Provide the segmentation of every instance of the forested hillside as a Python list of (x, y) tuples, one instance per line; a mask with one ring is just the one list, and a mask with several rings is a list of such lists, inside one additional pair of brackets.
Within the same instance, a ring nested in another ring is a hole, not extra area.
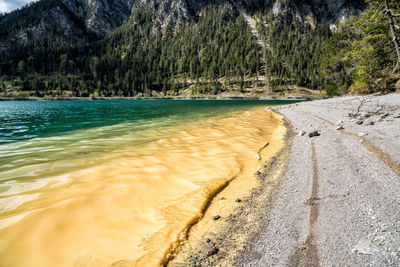
[[(143, 1), (125, 0), (115, 1), (52, 0), (42, 1), (0, 17), (0, 97), (25, 96), (53, 97), (92, 96), (159, 96), (172, 95), (201, 96), (225, 93), (261, 92), (267, 94), (282, 92), (289, 86), (322, 91), (326, 89), (329, 95), (348, 92), (363, 93), (393, 88), (398, 78), (391, 70), (396, 62), (396, 55), (384, 5), (377, 1), (369, 1), (367, 6), (361, 1), (316, 2), (279, 0), (275, 1), (217, 1), (149, 0)], [(399, 2), (392, 0), (387, 3), (395, 14), (400, 13)], [(399, 25), (399, 16), (393, 16), (394, 22)], [(256, 36), (251, 24), (254, 20)]]

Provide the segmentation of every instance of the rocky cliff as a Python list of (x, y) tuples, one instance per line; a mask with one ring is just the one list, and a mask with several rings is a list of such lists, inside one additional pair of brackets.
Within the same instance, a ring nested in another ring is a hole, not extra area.
[(42, 0), (37, 2), (30, 4), (20, 9), (0, 17), (0, 40), (3, 47), (13, 45), (26, 44), (34, 41), (40, 36), (51, 34), (67, 39), (71, 41), (76, 41), (85, 36), (98, 37), (103, 37), (105, 33), (119, 26), (128, 20), (131, 14), (133, 4), (135, 0)]
[(271, 10), (274, 16), (283, 16), (290, 19), (295, 18), (303, 22), (307, 22), (306, 18), (312, 17), (319, 21), (333, 25), (343, 21), (348, 18), (358, 14), (365, 6), (365, 0), (359, 0), (352, 1), (348, 0), (306, 0), (304, 1), (296, 0), (216, 0), (218, 1), (206, 0), (196, 1), (190, 0), (142, 0), (136, 2), (132, 10), (141, 9), (149, 10), (153, 15), (154, 20), (156, 20), (161, 28), (171, 27), (173, 28), (180, 24), (196, 18), (200, 13), (203, 7), (209, 4), (216, 4), (225, 9), (230, 10), (235, 10), (236, 3), (248, 10), (251, 13), (255, 13), (259, 10), (264, 9)]
[[(231, 0), (203, 0), (199, 1), (189, 0), (69, 0), (42, 0), (0, 17), (0, 41), (12, 41), (16, 43), (25, 43), (34, 40), (36, 36), (51, 32), (55, 32), (71, 40), (90, 34), (101, 38), (107, 32), (127, 22), (133, 13), (138, 10), (146, 10), (150, 12), (160, 28), (174, 28), (178, 25), (197, 18), (202, 8), (210, 4), (217, 4), (226, 9), (236, 9)], [(310, 15), (321, 21), (334, 24), (358, 13), (364, 6), (364, 0), (351, 1), (347, 0), (308, 0), (304, 1), (294, 0), (244, 0), (238, 1), (244, 7), (254, 12), (260, 9), (270, 9), (275, 16), (288, 16), (297, 18), (301, 20)]]

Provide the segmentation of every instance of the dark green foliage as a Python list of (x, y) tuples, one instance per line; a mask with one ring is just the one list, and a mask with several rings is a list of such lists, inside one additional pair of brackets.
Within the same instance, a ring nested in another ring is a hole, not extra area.
[(279, 85), (296, 85), (306, 87), (313, 89), (323, 89), (324, 80), (320, 70), (323, 48), (326, 41), (331, 35), (328, 25), (315, 23), (314, 29), (310, 24), (306, 24), (291, 20), (287, 21), (281, 18), (274, 18), (267, 15), (262, 22), (258, 24), (259, 31), (269, 46), (265, 51), (266, 66), (267, 76), (272, 78), (271, 87), (273, 88)]
[[(256, 75), (259, 71), (258, 47), (247, 24), (242, 16), (236, 16), (220, 10), (213, 5), (204, 9), (198, 19), (187, 24), (178, 26), (174, 33), (168, 29), (161, 31), (154, 31), (154, 25), (151, 14), (143, 10), (137, 10), (133, 17), (132, 21), (109, 33), (103, 40), (91, 44), (83, 40), (80, 44), (66, 42), (55, 35), (45, 36), (29, 46), (16, 48), (1, 64), (2, 75), (17, 76), (27, 81), (22, 88), (28, 90), (32, 75), (38, 76), (52, 80), (49, 84), (53, 85), (56, 78), (57, 89), (71, 91), (75, 95), (86, 95), (96, 93), (101, 96), (122, 96), (151, 95), (153, 90), (177, 94), (186, 82), (187, 79), (205, 81), (217, 85), (216, 91), (220, 91), (220, 84), (216, 83), (216, 79), (226, 76), (235, 77), (246, 75)], [(56, 76), (50, 74), (74, 75), (74, 79)]]
[[(330, 94), (343, 94), (349, 91), (353, 93), (364, 94), (379, 91), (385, 91), (394, 89), (394, 84), (400, 77), (396, 74), (392, 73), (397, 58), (391, 36), (389, 26), (382, 1), (369, 1), (369, 9), (362, 16), (346, 22), (340, 25), (338, 32), (332, 35), (326, 45), (324, 55), (323, 70), (327, 78), (327, 86), (330, 88), (337, 88), (329, 91)], [(396, 14), (400, 13), (400, 2), (393, 0), (389, 2), (393, 13)], [(396, 24), (400, 26), (400, 17), (394, 18)], [(400, 32), (397, 28), (397, 36), (400, 36)]]

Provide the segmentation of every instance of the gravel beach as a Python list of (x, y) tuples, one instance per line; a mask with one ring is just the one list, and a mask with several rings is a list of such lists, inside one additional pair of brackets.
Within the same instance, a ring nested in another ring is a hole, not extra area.
[[(352, 96), (273, 107), (273, 110), (285, 116), (289, 130), (287, 150), (266, 165), (266, 172), (259, 178), (264, 182), (262, 187), (254, 191), (251, 197), (238, 212), (227, 219), (232, 226), (214, 239), (208, 239), (202, 250), (191, 255), (186, 261), (185, 265), (194, 266), (400, 266), (400, 94), (360, 97)], [(266, 187), (273, 188), (273, 193), (265, 194)], [(171, 266), (182, 266), (171, 262)], [(279, 180), (270, 178), (278, 176)]]

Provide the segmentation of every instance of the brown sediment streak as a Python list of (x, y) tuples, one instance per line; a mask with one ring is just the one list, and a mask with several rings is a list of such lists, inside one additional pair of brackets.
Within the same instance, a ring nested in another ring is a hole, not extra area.
[[(373, 145), (369, 140), (363, 137), (361, 137), (353, 133), (341, 130), (337, 133), (347, 135), (358, 141), (362, 141), (362, 143), (367, 150), (374, 156), (379, 159), (388, 167), (393, 171), (399, 176), (400, 176), (400, 164), (395, 161), (391, 159), (391, 157), (378, 148)], [(306, 112), (306, 113), (319, 119), (327, 123), (332, 126), (336, 125), (332, 122), (319, 116)]]
[(263, 150), (269, 145), (269, 142), (266, 142), (258, 151), (257, 153), (259, 157), (259, 162), (262, 163), (263, 159), (262, 154)]
[(390, 158), (390, 156), (385, 153), (381, 150), (376, 147), (367, 139), (363, 137), (361, 137), (353, 133), (352, 133), (345, 131), (341, 131), (343, 132), (339, 132), (339, 133), (347, 135), (359, 141), (362, 141), (362, 143), (367, 150), (374, 156), (379, 159), (388, 167), (393, 171), (399, 176), (400, 176), (400, 164)]

